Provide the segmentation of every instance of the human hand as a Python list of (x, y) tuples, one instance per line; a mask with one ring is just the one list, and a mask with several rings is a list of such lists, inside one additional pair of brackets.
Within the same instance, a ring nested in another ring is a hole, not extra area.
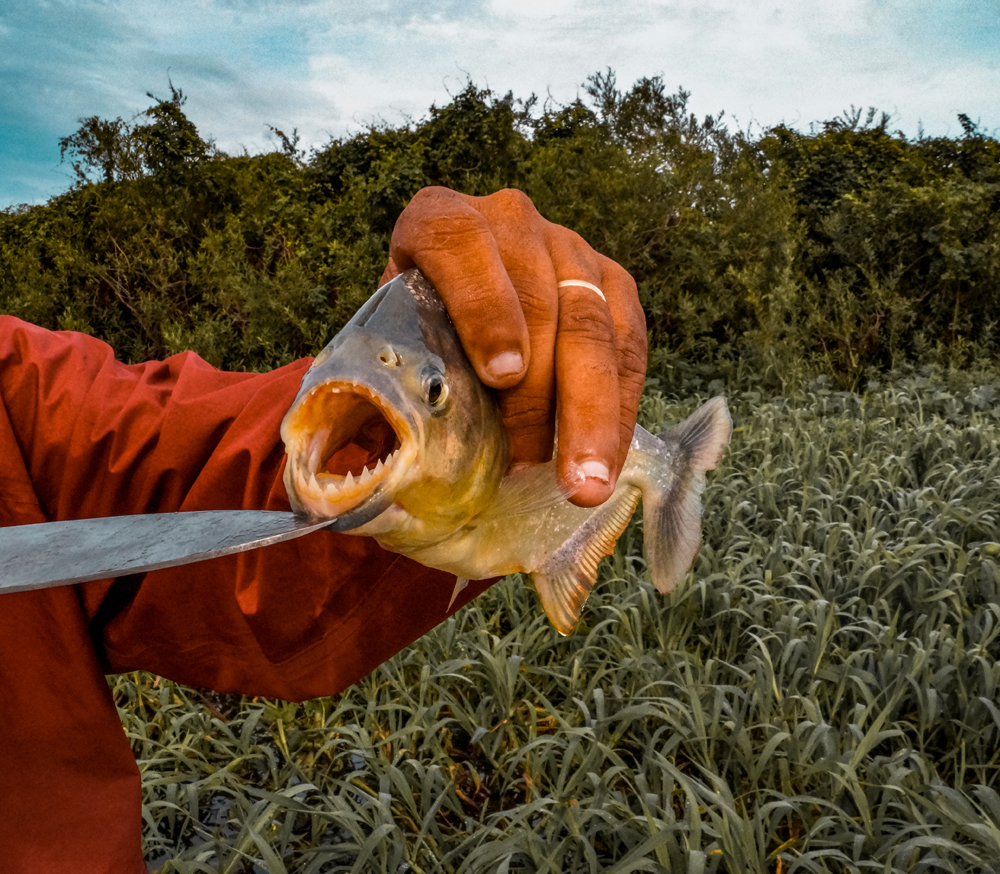
[[(645, 320), (631, 276), (615, 262), (595, 252), (578, 234), (544, 219), (525, 194), (509, 188), (484, 197), (474, 197), (436, 186), (418, 191), (397, 221), (392, 235), (389, 261), (381, 283), (417, 266), (437, 287), (453, 320), (463, 346), (481, 381), (498, 390), (502, 418), (510, 436), (513, 464), (543, 462), (551, 458), (557, 418), (559, 439), (557, 460), (560, 478), (575, 505), (596, 507), (611, 495), (630, 445), (645, 374), (647, 345)], [(605, 299), (587, 286), (566, 284), (566, 280), (581, 280), (602, 290)]]

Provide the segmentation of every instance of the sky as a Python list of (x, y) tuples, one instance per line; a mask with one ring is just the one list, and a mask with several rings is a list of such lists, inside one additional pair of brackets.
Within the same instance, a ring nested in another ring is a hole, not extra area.
[(393, 125), (424, 117), (432, 104), (443, 105), (469, 81), (498, 93), (566, 103), (583, 94), (582, 83), (595, 72), (611, 68), (624, 88), (643, 76), (661, 75), (669, 91), (682, 87), (691, 93), (690, 107), (700, 115), (725, 111), (730, 125), (758, 131), (782, 122), (798, 128), (842, 114), (849, 106), (874, 106), (893, 115), (891, 126), (908, 134), (960, 135), (957, 113), (966, 113), (988, 133), (1000, 132), (1000, 0), (551, 0), (353, 0), (173, 0), (170, 4), (133, 0), (4, 0), (0, 7), (0, 206), (42, 202), (70, 187), (71, 172), (60, 160), (58, 139), (74, 132), (83, 116), (131, 119), (152, 104), (146, 92), (169, 98), (171, 82), (189, 97), (185, 110), (203, 137), (230, 153), (267, 151), (276, 147), (269, 125), (298, 133), (307, 149), (385, 121)]

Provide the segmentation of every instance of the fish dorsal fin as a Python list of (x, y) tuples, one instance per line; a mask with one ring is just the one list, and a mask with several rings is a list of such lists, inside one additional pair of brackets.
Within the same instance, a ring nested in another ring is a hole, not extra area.
[(524, 465), (509, 471), (500, 484), (496, 497), (482, 518), (483, 520), (504, 518), (523, 515), (547, 509), (568, 499), (559, 482), (555, 460), (544, 463)]
[(625, 529), (636, 507), (641, 494), (638, 488), (623, 486), (589, 516), (586, 520), (545, 562), (542, 567), (532, 573), (533, 581), (547, 616), (560, 634), (567, 635), (571, 632), (595, 583), (599, 564), (602, 558), (613, 553), (617, 540)]
[(701, 494), (705, 487), (705, 472), (718, 466), (732, 431), (732, 423), (724, 398), (716, 397), (707, 402), (684, 421), (655, 438), (649, 436), (647, 451), (655, 458), (658, 454), (665, 463), (672, 465), (673, 475), (670, 487), (667, 491), (643, 488), (644, 536), (648, 569), (652, 581), (660, 593), (667, 594), (675, 588), (690, 568), (700, 548), (702, 507)]

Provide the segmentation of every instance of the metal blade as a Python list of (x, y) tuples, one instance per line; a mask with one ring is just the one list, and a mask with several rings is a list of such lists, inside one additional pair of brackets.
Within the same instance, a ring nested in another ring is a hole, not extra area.
[(46, 523), (0, 528), (0, 593), (25, 591), (151, 571), (249, 550), (302, 536), (324, 527), (340, 528), (335, 520), (299, 516), (291, 512), (246, 510), (228, 511), (220, 510), (122, 516)]

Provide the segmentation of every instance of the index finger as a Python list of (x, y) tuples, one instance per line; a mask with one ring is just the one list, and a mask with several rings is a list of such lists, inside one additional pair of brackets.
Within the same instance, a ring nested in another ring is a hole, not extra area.
[(398, 272), (418, 267), (437, 288), (451, 316), (463, 347), (479, 378), (493, 388), (502, 389), (517, 384), (526, 372), (530, 354), (528, 330), (520, 302), (505, 268), (488, 222), (472, 205), (468, 196), (443, 188), (427, 188), (416, 193), (394, 228), (390, 250), (390, 262)]

